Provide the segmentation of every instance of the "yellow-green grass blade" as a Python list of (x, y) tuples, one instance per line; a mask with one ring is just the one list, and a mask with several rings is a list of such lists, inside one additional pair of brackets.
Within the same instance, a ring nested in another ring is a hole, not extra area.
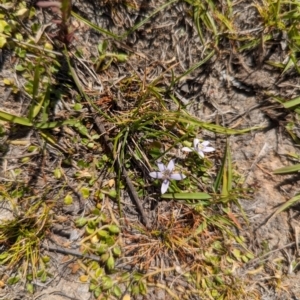
[(226, 148), (225, 151), (224, 156), (223, 156), (221, 165), (213, 186), (214, 187), (214, 191), (217, 192), (219, 190), (223, 176), (225, 168), (226, 160)]
[[(123, 119), (118, 122), (116, 120), (115, 124), (121, 125), (130, 124), (133, 129), (135, 127), (140, 129), (144, 127), (148, 127), (154, 123), (162, 120), (165, 121), (174, 122), (173, 126), (180, 123), (187, 126), (186, 131), (191, 126), (199, 127), (206, 130), (217, 133), (221, 134), (230, 135), (234, 135), (245, 134), (245, 133), (264, 128), (265, 127), (254, 127), (237, 130), (237, 129), (226, 128), (219, 125), (203, 122), (194, 117), (190, 116), (186, 114), (182, 115), (176, 112), (164, 112), (160, 113), (149, 113), (144, 116), (140, 119), (134, 122), (130, 119), (125, 120)], [(168, 134), (167, 130), (164, 134)]]
[(226, 128), (216, 124), (208, 123), (201, 121), (198, 119), (194, 117), (186, 115), (182, 116), (177, 113), (163, 113), (162, 116), (159, 116), (160, 119), (167, 119), (171, 121), (177, 121), (182, 123), (185, 124), (191, 125), (198, 126), (204, 129), (217, 133), (230, 135), (243, 134), (253, 130), (260, 129), (263, 127), (255, 127), (237, 130), (238, 129), (234, 129)]
[(286, 102), (282, 103), (283, 106), (288, 109), (292, 108), (296, 106), (300, 105), (300, 96), (296, 97)]
[(277, 22), (278, 19), (281, 6), (281, 0), (277, 0), (275, 7), (275, 19)]
[(223, 180), (222, 188), (221, 197), (227, 197), (229, 194), (232, 188), (232, 172), (231, 155), (228, 142), (227, 140), (225, 152), (225, 156), (224, 167), (222, 168), (223, 172), (222, 178)]
[(115, 34), (100, 27), (96, 25), (84, 18), (77, 14), (73, 11), (71, 12), (72, 16), (81, 21), (93, 29), (103, 34), (111, 37), (117, 40), (120, 40), (121, 38), (121, 37)]
[(172, 0), (160, 6), (156, 9), (148, 16), (140, 22), (134, 26), (128, 31), (124, 33), (121, 37), (121, 38), (125, 38), (126, 37), (139, 28), (149, 21), (153, 16), (165, 8), (172, 4), (176, 2), (178, 2), (178, 0)]
[(4, 121), (10, 122), (15, 124), (19, 124), (20, 125), (32, 127), (33, 125), (33, 124), (28, 118), (22, 117), (17, 116), (9, 113), (3, 112), (5, 111), (0, 111), (0, 119)]
[(161, 197), (161, 198), (166, 199), (186, 200), (204, 200), (211, 199), (212, 197), (212, 196), (206, 193), (202, 192), (197, 192), (195, 193), (173, 193), (163, 194)]
[(47, 87), (47, 88), (44, 94), (43, 101), (41, 108), (42, 108), (41, 119), (42, 122), (45, 123), (47, 122), (49, 116), (48, 113), (48, 108), (50, 104), (50, 85), (48, 82)]
[(287, 131), (295, 143), (300, 144), (300, 140), (294, 132), (286, 126), (287, 127), (285, 127)]
[(31, 120), (32, 120), (38, 115), (42, 108), (44, 104), (44, 102), (49, 95), (48, 88), (49, 90), (49, 84), (47, 85), (47, 89), (44, 93), (43, 96), (39, 97), (35, 97), (32, 102), (34, 104), (32, 104), (28, 118)]
[(205, 13), (201, 14), (201, 17), (202, 21), (209, 30), (213, 31), (214, 35), (216, 36), (218, 34), (216, 24), (215, 26), (214, 20), (211, 16), (208, 11), (205, 11)]
[(223, 169), (223, 179), (222, 192), (221, 196), (223, 197), (227, 197), (232, 189), (232, 172), (231, 155), (228, 143), (228, 140), (226, 144), (225, 157), (225, 166)]
[(285, 203), (280, 206), (276, 210), (268, 219), (267, 222), (268, 222), (280, 213), (284, 211), (295, 204), (300, 200), (300, 195), (298, 195), (294, 197), (289, 200)]
[(274, 61), (266, 60), (265, 63), (271, 66), (273, 66), (277, 68), (284, 69), (285, 65), (282, 63)]
[(285, 65), (283, 72), (282, 70), (282, 75), (286, 72), (291, 68), (294, 66), (294, 62), (291, 56), (288, 61)]
[(198, 34), (200, 40), (202, 45), (206, 44), (205, 43), (204, 36), (201, 28), (200, 21), (200, 13), (199, 9), (201, 8), (197, 7), (196, 7), (194, 11), (194, 20)]
[(182, 115), (181, 112), (174, 112), (164, 111), (160, 113), (156, 112), (150, 112), (140, 117), (142, 118), (134, 122), (130, 119), (125, 120), (123, 119), (118, 123), (116, 119), (116, 124), (120, 125), (124, 125), (129, 123), (133, 127), (137, 127), (140, 129), (144, 126), (148, 127), (150, 124), (151, 126), (157, 121), (161, 121), (161, 120), (165, 121), (174, 122), (174, 126), (179, 123), (187, 126), (186, 131), (189, 127), (194, 126), (199, 127), (206, 130), (220, 134), (231, 135), (246, 134), (244, 133), (250, 132), (254, 130), (262, 129), (265, 127), (254, 127), (242, 129), (238, 130), (239, 129), (234, 129), (223, 127), (219, 125), (205, 122), (201, 121), (195, 117), (186, 114)]
[(48, 143), (54, 147), (60, 150), (62, 153), (71, 154), (73, 153), (73, 149), (69, 148), (68, 149), (64, 149), (64, 148), (60, 146), (55, 137), (50, 134), (49, 132), (45, 131), (40, 131), (39, 133), (46, 143)]
[(218, 11), (216, 9), (215, 12), (214, 12), (219, 20), (221, 21), (230, 32), (234, 32), (235, 31), (233, 26), (232, 25), (232, 24), (228, 18), (225, 18), (227, 17)]
[(34, 124), (34, 127), (37, 129), (50, 129), (59, 127), (67, 125), (74, 126), (79, 123), (77, 119), (68, 119), (70, 120), (56, 121), (48, 122), (44, 123), (44, 122)]
[(265, 94), (268, 95), (272, 97), (272, 98), (278, 102), (283, 105), (283, 107), (287, 109), (291, 109), (295, 107), (300, 105), (300, 96), (298, 96), (288, 101), (285, 101), (283, 98), (267, 93)]
[(292, 173), (300, 171), (300, 164), (296, 164), (296, 165), (289, 166), (277, 169), (272, 172), (275, 174), (279, 174), (277, 175), (284, 174)]
[(198, 68), (202, 65), (206, 63), (215, 53), (215, 50), (212, 50), (204, 59), (194, 65), (189, 69), (181, 75), (174, 80), (175, 83), (179, 81), (190, 73), (197, 69)]
[(228, 189), (227, 188), (228, 183), (227, 172), (227, 163), (225, 163), (225, 166), (223, 170), (223, 173), (222, 177), (223, 181), (222, 188), (221, 197), (227, 197), (229, 193)]
[(296, 58), (296, 54), (292, 51), (290, 55), (289, 61), (287, 63), (284, 69), (281, 74), (282, 75), (286, 72), (291, 68), (294, 67), (299, 74), (300, 72), (298, 65), (298, 62)]
[(38, 95), (40, 79), (40, 65), (39, 61), (34, 70), (34, 75), (32, 87), (32, 99), (28, 114), (28, 119), (32, 121), (39, 112), (41, 108), (42, 103), (40, 104), (39, 102), (43, 102), (44, 98), (42, 96), (38, 101)]
[[(249, 43), (245, 44), (238, 48), (238, 51), (241, 52), (245, 50), (249, 50), (254, 48), (262, 43), (261, 38), (256, 39), (252, 40)], [(272, 39), (274, 37), (270, 34), (267, 34), (263, 36), (263, 43), (264, 43)], [(246, 41), (250, 39), (248, 38), (247, 38)]]
[(232, 189), (232, 176), (233, 178), (232, 171), (232, 158), (229, 144), (227, 141), (227, 164), (228, 180), (228, 184), (227, 186), (229, 193)]

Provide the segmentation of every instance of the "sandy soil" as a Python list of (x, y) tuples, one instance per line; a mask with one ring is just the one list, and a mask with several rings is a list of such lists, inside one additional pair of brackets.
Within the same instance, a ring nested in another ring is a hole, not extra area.
[[(268, 300), (300, 299), (299, 269), (292, 266), (299, 260), (298, 252), (294, 242), (299, 239), (299, 207), (296, 206), (269, 219), (278, 207), (294, 196), (299, 190), (299, 175), (279, 176), (272, 173), (274, 169), (292, 164), (292, 160), (287, 157), (290, 153), (300, 154), (299, 149), (295, 147), (284, 127), (291, 117), (276, 104), (265, 92), (270, 92), (283, 95), (289, 99), (299, 94), (300, 78), (292, 70), (283, 75), (263, 62), (267, 59), (286, 55), (278, 46), (274, 51), (272, 45), (267, 45), (264, 53), (259, 56), (256, 50), (246, 52), (242, 55), (237, 53), (234, 46), (220, 42), (220, 52), (207, 64), (198, 68), (187, 77), (183, 77), (175, 88), (176, 97), (185, 105), (192, 114), (203, 120), (234, 128), (264, 127), (264, 130), (254, 130), (248, 134), (229, 137), (234, 165), (244, 187), (254, 190), (247, 199), (238, 199), (250, 222), (243, 227), (242, 234), (248, 238), (248, 246), (257, 255), (269, 253), (264, 257), (266, 266), (263, 272), (255, 272), (261, 265), (261, 261), (250, 262), (240, 274), (250, 276), (253, 281), (253, 288), (261, 292), (261, 299)], [(172, 5), (155, 16), (121, 43), (110, 41), (119, 49), (131, 53), (130, 60), (127, 64), (115, 66), (100, 75), (102, 94), (113, 94), (113, 89), (108, 91), (107, 82), (134, 73), (142, 77), (146, 71), (149, 81), (172, 65), (174, 72), (181, 73), (200, 60), (203, 49), (189, 15), (189, 8), (185, 3), (179, 2)], [(75, 12), (106, 29), (117, 33), (131, 27), (160, 5), (163, 1), (140, 1), (132, 5), (137, 5), (139, 9), (130, 9), (116, 1), (87, 1), (79, 0), (72, 3)], [(56, 263), (52, 268), (55, 277), (33, 297), (20, 293), (24, 287), (22, 283), (17, 287), (7, 287), (0, 292), (2, 299), (16, 300), (21, 299), (92, 299), (87, 284), (78, 283), (78, 276), (72, 274), (72, 259), (61, 254), (52, 255)], [(97, 53), (97, 44), (103, 37), (83, 24), (73, 21), (76, 28), (71, 48), (80, 47), (88, 60)], [(10, 157), (21, 155), (28, 144), (36, 137), (32, 131), (19, 133), (18, 140), (24, 143), (17, 145), (7, 144), (5, 138), (2, 141), (1, 154)], [(0, 92), (0, 106), (8, 111), (22, 113), (26, 106), (26, 99), (15, 97), (9, 94), (9, 90), (2, 86)], [(250, 9), (243, 15), (239, 15), (236, 21), (241, 30), (247, 30), (259, 19), (254, 10)], [(0, 79), (15, 76), (10, 63), (12, 54), (4, 50)], [(224, 150), (225, 137), (203, 131), (203, 138), (208, 138), (212, 144), (221, 154)], [(16, 160), (10, 159), (2, 166), (3, 174), (16, 165)], [(129, 107), (129, 98), (118, 102), (119, 107)], [(167, 299), (166, 294), (160, 291), (154, 297), (158, 299)], [(85, 74), (87, 82), (97, 87), (95, 80)], [(273, 278), (278, 278), (278, 287), (272, 286)], [(38, 9), (38, 18), (43, 22), (42, 11)], [(44, 12), (48, 20), (52, 16), (51, 12)], [(28, 181), (32, 174), (28, 171)], [(37, 186), (43, 183), (36, 181)], [(171, 79), (166, 77), (166, 82)]]

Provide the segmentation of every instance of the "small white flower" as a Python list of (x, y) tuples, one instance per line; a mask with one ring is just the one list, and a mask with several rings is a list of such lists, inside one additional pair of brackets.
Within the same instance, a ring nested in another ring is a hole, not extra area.
[(208, 147), (208, 146), (210, 142), (206, 141), (203, 141), (201, 144), (198, 138), (197, 140), (196, 137), (193, 142), (193, 149), (192, 149), (188, 147), (183, 147), (182, 150), (183, 151), (191, 152), (194, 151), (198, 153), (203, 159), (204, 157), (204, 152), (212, 152), (216, 150), (212, 147)]
[(150, 172), (149, 174), (152, 178), (156, 178), (164, 180), (163, 181), (161, 188), (161, 193), (164, 194), (167, 190), (169, 186), (170, 182), (171, 179), (176, 180), (180, 180), (185, 178), (187, 177), (183, 174), (177, 173), (173, 173), (173, 170), (175, 166), (175, 160), (173, 159), (171, 159), (167, 166), (167, 168), (163, 163), (159, 162), (157, 163), (159, 171), (160, 172)]

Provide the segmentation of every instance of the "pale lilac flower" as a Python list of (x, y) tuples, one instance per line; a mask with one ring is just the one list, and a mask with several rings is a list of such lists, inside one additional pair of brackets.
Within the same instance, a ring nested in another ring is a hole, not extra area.
[(149, 174), (152, 178), (156, 178), (164, 180), (163, 181), (161, 188), (161, 193), (164, 194), (167, 190), (169, 186), (170, 182), (171, 179), (176, 180), (180, 180), (185, 178), (187, 177), (183, 174), (177, 173), (173, 173), (173, 170), (175, 166), (175, 160), (173, 159), (171, 159), (167, 166), (167, 168), (163, 163), (159, 162), (157, 163), (159, 171), (160, 172), (150, 172)]
[(200, 143), (199, 139), (195, 138), (193, 142), (193, 149), (192, 149), (188, 147), (183, 147), (182, 150), (183, 151), (191, 152), (194, 151), (198, 153), (203, 159), (204, 157), (204, 152), (212, 152), (216, 150), (212, 147), (208, 147), (208, 146), (210, 142), (206, 141), (202, 141), (204, 142)]

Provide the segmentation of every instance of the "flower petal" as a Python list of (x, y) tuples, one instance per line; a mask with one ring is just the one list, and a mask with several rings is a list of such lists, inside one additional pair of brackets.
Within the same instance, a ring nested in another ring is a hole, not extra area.
[(161, 172), (162, 172), (166, 170), (166, 166), (161, 162), (158, 162), (157, 165), (160, 171)]
[(206, 148), (202, 149), (202, 151), (207, 152), (212, 152), (216, 150), (212, 147), (204, 147)]
[(161, 194), (164, 194), (168, 189), (170, 182), (169, 180), (164, 180), (161, 187)]
[(195, 138), (193, 141), (194, 148), (196, 151), (197, 148), (198, 143), (199, 145), (199, 139)]
[(175, 159), (171, 159), (169, 163), (168, 164), (167, 169), (171, 172), (172, 172), (175, 166)]
[(199, 150), (197, 151), (199, 155), (203, 158), (204, 158), (204, 154), (202, 150)]
[(149, 175), (150, 177), (155, 178), (161, 179), (163, 177), (163, 173), (161, 172), (150, 172)]
[(203, 141), (202, 144), (205, 148), (207, 146), (211, 143), (208, 141)]
[(183, 174), (178, 173), (174, 173), (170, 175), (170, 178), (174, 180), (181, 180), (186, 178), (187, 177)]
[(192, 152), (193, 150), (187, 147), (183, 147), (181, 150), (183, 151)]

